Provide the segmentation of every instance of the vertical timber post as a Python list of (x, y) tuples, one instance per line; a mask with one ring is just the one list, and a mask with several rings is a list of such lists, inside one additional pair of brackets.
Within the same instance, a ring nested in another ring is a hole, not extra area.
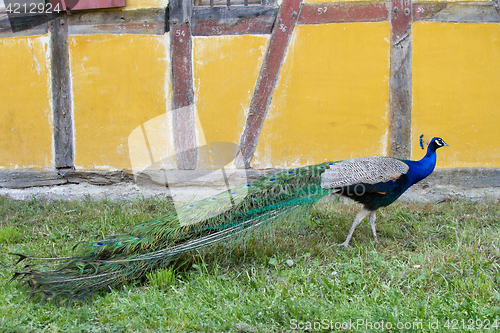
[(411, 0), (391, 0), (391, 10), (390, 15), (392, 36), (391, 37), (390, 76), (390, 114), (389, 137), (389, 156), (400, 158), (411, 158), (411, 137), (412, 77), (412, 38), (411, 34), (412, 16), (412, 7)]
[(67, 14), (63, 12), (60, 16), (49, 22), (50, 45), (51, 55), (51, 77), (52, 99), (52, 106), (54, 131), (55, 168), (72, 168), (74, 165), (74, 154), (72, 108), (72, 94), (70, 76)]
[(174, 145), (177, 159), (178, 169), (189, 170), (196, 169), (197, 159), (196, 120), (195, 116), (193, 78), (192, 53), (192, 37), (191, 28), (192, 0), (171, 0), (169, 4), (169, 16), (171, 55), (171, 67), (173, 91), (172, 108), (174, 139)]
[(236, 158), (236, 166), (239, 168), (249, 168), (256, 148), (263, 124), (272, 100), (272, 96), (279, 74), (282, 62), (286, 53), (289, 40), (293, 30), (296, 24), (300, 8), (301, 0), (283, 0), (282, 4), (275, 21), (268, 47), (254, 90), (250, 104), (249, 111), (245, 126), (240, 142), (240, 148)]

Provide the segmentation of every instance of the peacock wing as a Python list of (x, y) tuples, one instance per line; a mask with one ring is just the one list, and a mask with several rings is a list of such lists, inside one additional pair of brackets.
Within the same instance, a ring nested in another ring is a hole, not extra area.
[(372, 185), (386, 183), (396, 180), (408, 172), (409, 167), (404, 161), (388, 157), (364, 157), (362, 158), (356, 158), (342, 161), (333, 165), (321, 175), (322, 178), (321, 187), (325, 189), (331, 189), (342, 188), (348, 186), (353, 186), (357, 184), (370, 184)]

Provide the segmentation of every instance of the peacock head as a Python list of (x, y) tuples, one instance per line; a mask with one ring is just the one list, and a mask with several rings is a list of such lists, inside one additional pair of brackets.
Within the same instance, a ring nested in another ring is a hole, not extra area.
[(429, 141), (428, 145), (428, 149), (432, 151), (436, 151), (437, 149), (445, 146), (449, 146), (444, 140), (438, 137), (435, 137)]

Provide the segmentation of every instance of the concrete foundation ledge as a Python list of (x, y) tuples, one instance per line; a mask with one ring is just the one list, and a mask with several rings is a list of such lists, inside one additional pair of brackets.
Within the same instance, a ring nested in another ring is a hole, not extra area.
[[(227, 189), (239, 186), (260, 178), (270, 176), (283, 170), (272, 169), (266, 170), (239, 169), (221, 170), (146, 170), (135, 176), (124, 171), (86, 171), (69, 169), (50, 171), (28, 170), (0, 170), (0, 194), (14, 199), (27, 200), (34, 198), (54, 200), (80, 200), (84, 199), (99, 200), (106, 198), (113, 200), (123, 200), (127, 201), (155, 196), (167, 200), (173, 200), (177, 202), (188, 202), (210, 197)], [(406, 192), (401, 199), (423, 202), (437, 202), (456, 199), (468, 199), (473, 200), (500, 199), (500, 168), (463, 168), (459, 169), (438, 169), (429, 177)]]

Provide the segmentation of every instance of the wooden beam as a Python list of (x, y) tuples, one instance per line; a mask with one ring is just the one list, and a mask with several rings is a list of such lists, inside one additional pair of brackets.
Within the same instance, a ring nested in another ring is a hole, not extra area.
[(272, 100), (272, 96), (278, 77), (282, 62), (286, 52), (289, 40), (296, 23), (300, 7), (301, 0), (283, 0), (275, 23), (273, 29), (268, 47), (262, 66), (260, 74), (257, 80), (250, 104), (249, 113), (240, 142), (240, 150), (236, 159), (236, 163), (237, 167), (242, 167), (249, 168), (251, 160), (254, 154), (265, 118)]
[(275, 18), (278, 11), (278, 7), (257, 5), (248, 6), (236, 5), (232, 5), (228, 8), (227, 6), (223, 6), (205, 7), (207, 6), (194, 7), (192, 11), (192, 17), (193, 21), (200, 20), (226, 20), (246, 18), (253, 18), (261, 16), (270, 16)]
[(413, 3), (413, 21), (447, 22), (464, 23), (471, 22), (498, 22), (499, 20), (497, 12), (494, 5), (496, 3), (486, 2), (423, 2), (421, 3)]
[(192, 40), (190, 18), (191, 20), (191, 1), (175, 0), (171, 0), (169, 11), (171, 57), (172, 82), (173, 88), (172, 106), (173, 118), (174, 144), (178, 169), (187, 170), (196, 169), (197, 163), (197, 151), (196, 128), (194, 101), (194, 91), (192, 57)]
[(390, 78), (390, 114), (389, 137), (389, 155), (398, 158), (410, 158), (411, 152), (411, 136), (412, 70), (412, 38), (411, 34), (412, 12), (411, 0), (391, 0), (391, 26), (392, 30), (391, 35)]
[(56, 168), (69, 168), (74, 166), (73, 122), (72, 115), (72, 94), (69, 63), (68, 28), (66, 13), (62, 13), (59, 17), (49, 22), (49, 27), (51, 58), (51, 70), (52, 104), (54, 131), (55, 164)]
[(270, 34), (278, 11), (277, 7), (264, 6), (258, 5), (247, 6), (235, 5), (231, 5), (231, 7), (224, 6), (210, 7), (193, 7), (192, 33), (196, 36), (226, 35), (245, 34)]
[(192, 15), (193, 7), (193, 0), (171, 0), (169, 3), (169, 13), (170, 21), (175, 21), (175, 24), (186, 23), (190, 23)]
[(389, 15), (388, 8), (390, 3), (382, 2), (338, 2), (334, 3), (304, 4), (301, 9), (300, 15), (298, 20), (298, 24), (320, 24), (340, 22), (375, 22), (388, 20)]
[[(169, 30), (168, 19), (164, 8), (151, 8), (126, 11), (122, 10), (113, 10), (99, 11), (95, 10), (81, 11), (74, 11), (68, 16), (69, 34), (120, 34), (124, 33), (160, 35)], [(265, 34), (270, 33), (278, 11), (277, 7), (258, 5), (247, 6), (231, 5), (231, 7), (223, 6), (210, 7), (204, 6), (192, 8), (192, 34), (198, 36), (245, 34)], [(339, 2), (337, 3), (309, 3), (302, 6), (297, 24), (323, 24), (341, 22), (374, 22), (388, 20), (390, 3), (384, 2)], [(446, 22), (464, 23), (469, 22), (499, 22), (500, 6), (497, 0), (491, 2), (417, 2), (412, 4), (413, 21)], [(10, 37), (48, 34), (48, 22), (54, 19), (58, 15), (45, 15), (15, 16), (9, 15), (5, 12), (0, 12), (0, 37)]]
[(492, 0), (493, 6), (496, 12), (498, 21), (500, 24), (500, 0)]
[(72, 12), (72, 15), (68, 16), (69, 32), (71, 34), (144, 34), (163, 35), (165, 32), (165, 8), (152, 8), (150, 9), (143, 9), (127, 11), (118, 10), (114, 11), (84, 11)]

